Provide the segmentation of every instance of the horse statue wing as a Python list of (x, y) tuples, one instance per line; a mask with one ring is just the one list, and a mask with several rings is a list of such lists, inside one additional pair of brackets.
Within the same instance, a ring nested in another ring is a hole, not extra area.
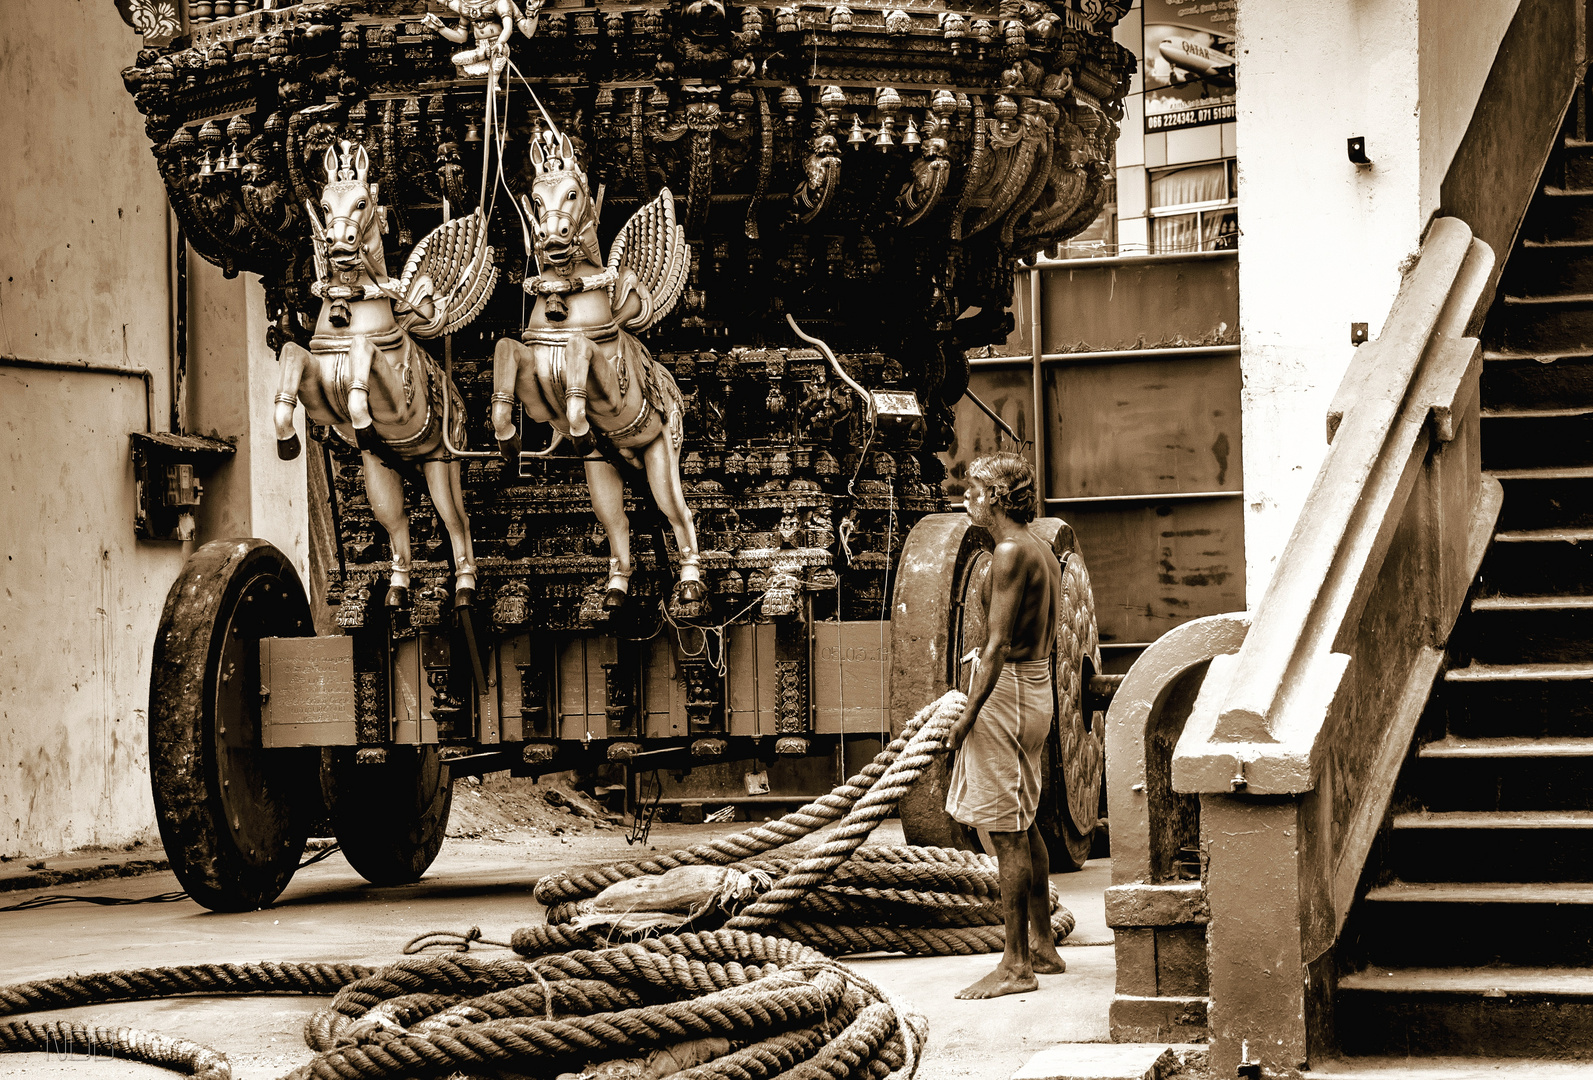
[[(640, 333), (655, 325), (668, 315), (683, 292), (690, 263), (690, 248), (685, 239), (685, 230), (676, 221), (672, 194), (666, 186), (658, 197), (638, 210), (624, 226), (611, 248), (608, 269), (616, 273), (628, 268), (635, 276), (634, 283), (643, 300), (643, 311), (626, 328)], [(610, 286), (611, 300), (617, 308), (624, 303), (627, 283), (622, 279)]]
[[(452, 333), (473, 321), (491, 295), (498, 274), (481, 207), (470, 214), (444, 222), (416, 244), (407, 261), (399, 283), (399, 291), (418, 321), (407, 328), (415, 337), (430, 338)], [(429, 302), (431, 314), (424, 313)]]

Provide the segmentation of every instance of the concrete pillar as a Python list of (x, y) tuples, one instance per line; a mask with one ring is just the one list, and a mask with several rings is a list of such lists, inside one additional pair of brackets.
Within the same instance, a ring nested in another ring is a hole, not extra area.
[[(304, 456), (286, 462), (278, 459), (272, 418), (279, 371), (276, 355), (266, 344), (267, 321), (263, 289), (256, 274), (242, 274), (227, 280), (219, 269), (189, 253), (189, 355), (188, 424), (194, 433), (237, 438), (237, 456), (209, 479), (198, 517), (198, 541), (251, 536), (268, 540), (289, 556), (307, 586), (309, 580), (306, 469)], [(296, 427), (307, 453), (315, 448), (305, 437), (303, 406), (296, 411)]]
[(1327, 876), (1315, 863), (1311, 831), (1318, 824), (1310, 819), (1320, 801), (1312, 794), (1302, 798), (1251, 798), (1210, 795), (1201, 796), (1202, 845), (1207, 859), (1206, 889), (1212, 915), (1208, 933), (1210, 991), (1211, 1075), (1233, 1077), (1241, 1061), (1261, 1062), (1264, 1077), (1297, 1077), (1321, 1046), (1329, 982), (1314, 969), (1332, 941), (1331, 902)]

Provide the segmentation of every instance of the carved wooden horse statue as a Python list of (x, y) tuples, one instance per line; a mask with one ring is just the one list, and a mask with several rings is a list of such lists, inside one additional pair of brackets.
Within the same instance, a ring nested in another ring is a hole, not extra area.
[(291, 460), (301, 451), (292, 421), (296, 402), (302, 399), (309, 419), (329, 426), (362, 450), (366, 490), (373, 513), (389, 535), (394, 561), (385, 605), (396, 608), (407, 603), (411, 563), (409, 524), (398, 467), (418, 462), (437, 513), (449, 534), (455, 560), (455, 606), (469, 607), (475, 592), (475, 563), (460, 483), (460, 466), (444, 445), (442, 422), (444, 395), (449, 395), (450, 438), (456, 448), (464, 446), (463, 402), (453, 383), (414, 339), (453, 332), (473, 319), (490, 295), (496, 276), (482, 211), (444, 223), (416, 245), (398, 283), (386, 275), (381, 236), (386, 214), (378, 204), (378, 184), (367, 183), (368, 156), (364, 147), (345, 141), (327, 149), (324, 160), (327, 179), (319, 209), (308, 203), (318, 279), (311, 290), (324, 300), (309, 350), (290, 342), (280, 352), (282, 372), (274, 411), (280, 457)]
[(633, 568), (623, 478), (614, 465), (591, 452), (598, 435), (626, 462), (644, 467), (655, 502), (672, 524), (681, 557), (679, 599), (691, 604), (704, 596), (694, 524), (680, 478), (684, 401), (672, 376), (633, 335), (665, 317), (683, 291), (690, 254), (668, 190), (633, 216), (615, 242), (605, 270), (597, 238), (598, 212), (567, 136), (547, 143), (534, 141), (530, 153), (535, 172), (531, 197), (521, 201), (530, 218), (539, 273), (526, 279), (524, 289), (537, 298), (520, 341), (500, 339), (495, 350), (492, 422), (503, 451), (515, 462), (520, 447), (512, 410), (517, 399), (535, 420), (548, 423), (586, 453), (586, 472), (594, 511), (607, 532), (612, 554), (604, 606), (611, 611), (624, 605)]

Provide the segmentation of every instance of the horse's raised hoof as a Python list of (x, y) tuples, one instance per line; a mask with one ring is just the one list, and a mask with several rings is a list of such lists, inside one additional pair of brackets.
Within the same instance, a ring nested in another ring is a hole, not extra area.
[(386, 444), (372, 426), (354, 428), (356, 443), (359, 449), (370, 452), (379, 456), (388, 450)]
[(628, 596), (627, 591), (611, 588), (606, 593), (603, 602), (603, 610), (611, 614), (620, 610), (625, 606)]
[(392, 585), (387, 592), (384, 602), (384, 606), (389, 609), (398, 609), (408, 607), (410, 602), (409, 587)]
[(520, 435), (516, 433), (511, 439), (497, 439), (497, 445), (501, 455), (507, 463), (517, 469), (519, 465), (522, 443)]
[(456, 610), (472, 608), (477, 590), (472, 587), (463, 587), (455, 590), (453, 601), (453, 606)]
[(280, 459), (286, 461), (295, 460), (301, 453), (301, 440), (296, 432), (287, 439), (277, 439), (277, 452)]
[(706, 594), (706, 589), (701, 581), (682, 581), (679, 587), (679, 598), (682, 603), (696, 603), (701, 601)]

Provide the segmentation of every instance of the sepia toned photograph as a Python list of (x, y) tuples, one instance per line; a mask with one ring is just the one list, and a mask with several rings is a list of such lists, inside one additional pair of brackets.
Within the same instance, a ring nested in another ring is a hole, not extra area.
[(0, 0), (0, 942), (0, 1078), (375, 1080), (1593, 1080), (1593, 152), (1589, 0), (266, 0)]

